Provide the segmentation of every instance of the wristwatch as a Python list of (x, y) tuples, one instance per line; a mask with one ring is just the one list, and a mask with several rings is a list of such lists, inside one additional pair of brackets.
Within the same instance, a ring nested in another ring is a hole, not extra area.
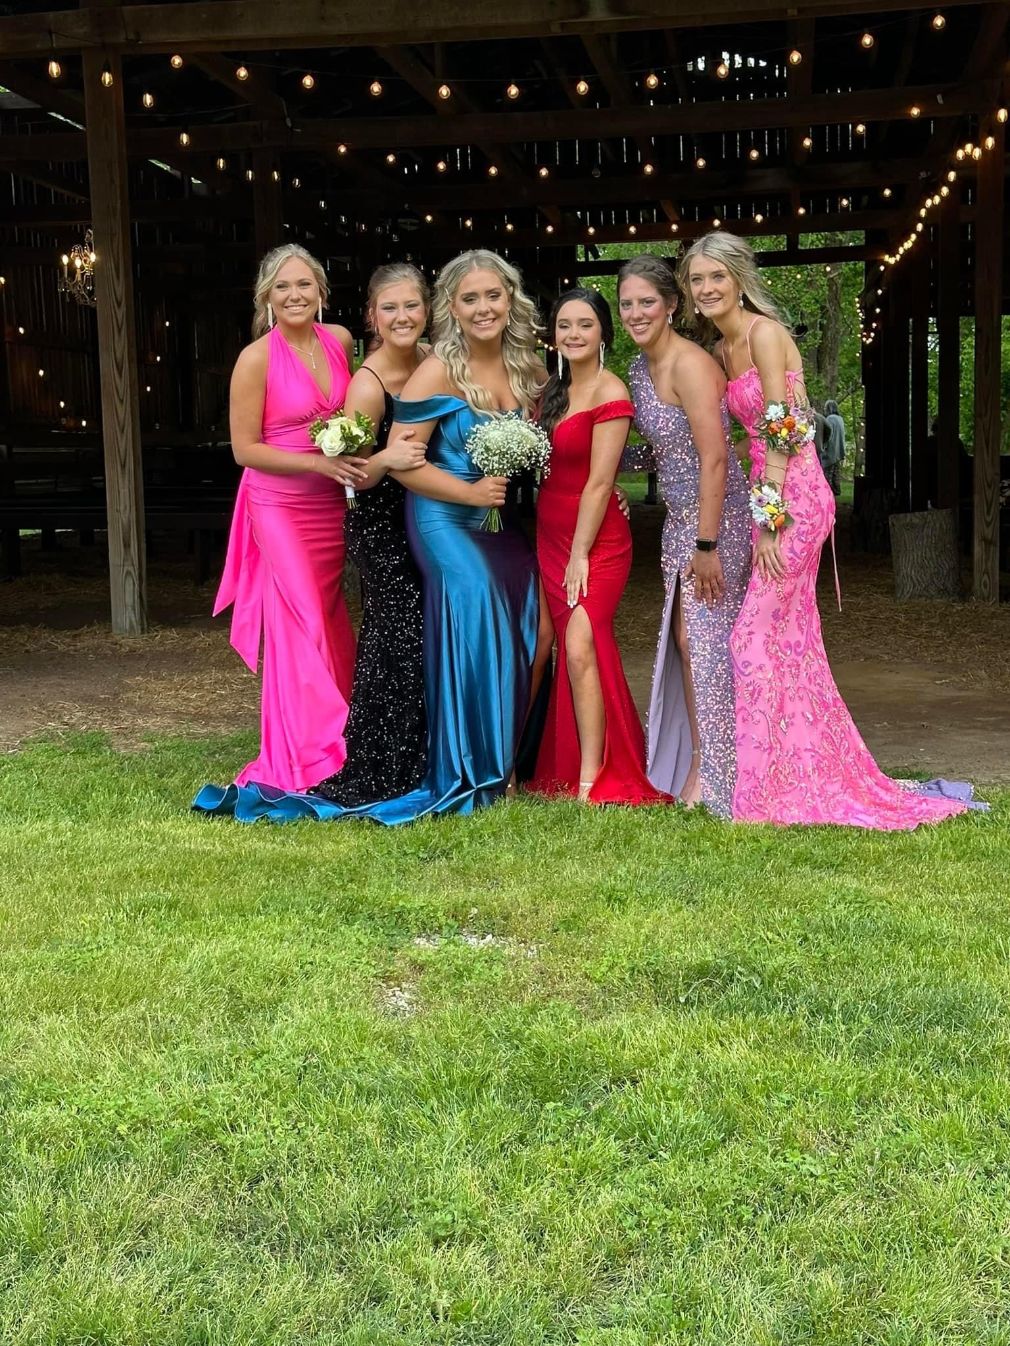
[(697, 538), (695, 544), (697, 550), (703, 552), (710, 552), (716, 550), (718, 544), (717, 539), (709, 539)]

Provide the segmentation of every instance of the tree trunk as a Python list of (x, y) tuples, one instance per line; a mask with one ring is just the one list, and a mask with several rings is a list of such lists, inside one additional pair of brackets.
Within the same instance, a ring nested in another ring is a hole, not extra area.
[(896, 599), (903, 602), (912, 599), (960, 599), (961, 593), (955, 512), (949, 509), (938, 509), (910, 513), (894, 514), (889, 519)]
[(837, 399), (840, 353), (843, 321), (841, 276), (838, 270), (831, 268), (827, 275), (826, 301), (822, 314), (822, 321), (816, 357), (816, 366), (828, 396)]

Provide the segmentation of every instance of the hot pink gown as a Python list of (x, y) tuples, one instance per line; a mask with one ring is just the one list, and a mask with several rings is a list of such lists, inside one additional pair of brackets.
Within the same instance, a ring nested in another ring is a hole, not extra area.
[[(794, 522), (780, 534), (787, 575), (780, 581), (765, 581), (754, 568), (730, 640), (736, 688), (737, 779), (733, 803), (734, 820), (786, 824), (843, 824), (882, 830), (911, 829), (924, 822), (936, 822), (969, 808), (970, 787), (954, 781), (905, 786), (882, 774), (863, 741), (834, 682), (824, 648), (815, 592), (822, 548), (834, 523), (835, 501), (812, 444), (788, 461), (784, 495)], [(752, 432), (764, 414), (765, 401), (756, 366), (727, 384), (729, 409), (750, 434), (751, 481), (763, 477), (766, 447)], [(802, 374), (788, 371), (787, 384), (791, 401)]]
[[(254, 782), (292, 791), (305, 790), (338, 771), (346, 758), (344, 735), (354, 664), (355, 642), (341, 587), (344, 558), (345, 493), (342, 485), (317, 474), (283, 476), (245, 468), (238, 491), (224, 571), (214, 607), (215, 615), (232, 604), (231, 644), (255, 673), (262, 644), (261, 745), (259, 755), (237, 774), (236, 784)], [(288, 453), (318, 453), (307, 432), (314, 418), (338, 414), (351, 376), (342, 345), (319, 324), (314, 329), (328, 369), (328, 397), (276, 327), (270, 332), (261, 442)]]

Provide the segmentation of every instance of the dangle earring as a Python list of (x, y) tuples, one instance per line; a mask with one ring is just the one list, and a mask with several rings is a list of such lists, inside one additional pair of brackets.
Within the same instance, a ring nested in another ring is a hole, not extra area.
[(674, 312), (670, 311), (668, 314), (667, 320), (668, 326), (672, 328), (674, 326), (675, 316)]
[(599, 348), (599, 367), (601, 371), (604, 367), (604, 364), (606, 348), (605, 342), (601, 341)]
[(323, 319), (323, 303), (321, 295), (320, 297), (317, 312), (317, 321), (321, 326)]
[(272, 329), (275, 324), (275, 317), (272, 305), (268, 302), (266, 306), (268, 322), (268, 328)]
[(563, 358), (560, 349), (557, 349), (557, 374), (559, 381), (563, 376)]
[(745, 307), (745, 294), (741, 291), (738, 301), (738, 305), (741, 310)]

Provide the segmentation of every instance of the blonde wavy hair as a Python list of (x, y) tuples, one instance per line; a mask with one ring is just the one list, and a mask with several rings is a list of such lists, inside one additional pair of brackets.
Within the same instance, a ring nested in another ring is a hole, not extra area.
[(695, 313), (691, 296), (690, 273), (692, 260), (702, 255), (721, 264), (739, 287), (743, 301), (743, 307), (753, 313), (770, 318), (791, 331), (791, 323), (778, 305), (767, 285), (761, 277), (752, 247), (742, 238), (721, 230), (709, 233), (696, 240), (684, 254), (678, 267), (678, 279), (686, 300), (684, 307), (684, 323), (702, 344), (709, 348), (722, 335), (710, 319)]
[(327, 304), (329, 292), (327, 279), (322, 264), (301, 245), (290, 243), (274, 248), (264, 256), (259, 265), (254, 288), (254, 315), (252, 325), (252, 332), (254, 339), (264, 335), (270, 328), (267, 311), (268, 296), (282, 267), (290, 260), (297, 259), (305, 263), (312, 273), (318, 285), (323, 306)]
[(502, 336), (502, 354), (510, 387), (525, 416), (531, 416), (546, 381), (546, 370), (536, 354), (539, 328), (536, 306), (522, 288), (521, 273), (498, 254), (490, 250), (474, 249), (461, 254), (443, 267), (436, 281), (432, 309), (433, 354), (444, 363), (450, 381), (474, 411), (498, 414), (492, 394), (473, 380), (469, 365), (469, 347), (451, 311), (451, 303), (468, 273), (479, 269), (491, 271), (499, 276), (510, 301), (508, 321)]

